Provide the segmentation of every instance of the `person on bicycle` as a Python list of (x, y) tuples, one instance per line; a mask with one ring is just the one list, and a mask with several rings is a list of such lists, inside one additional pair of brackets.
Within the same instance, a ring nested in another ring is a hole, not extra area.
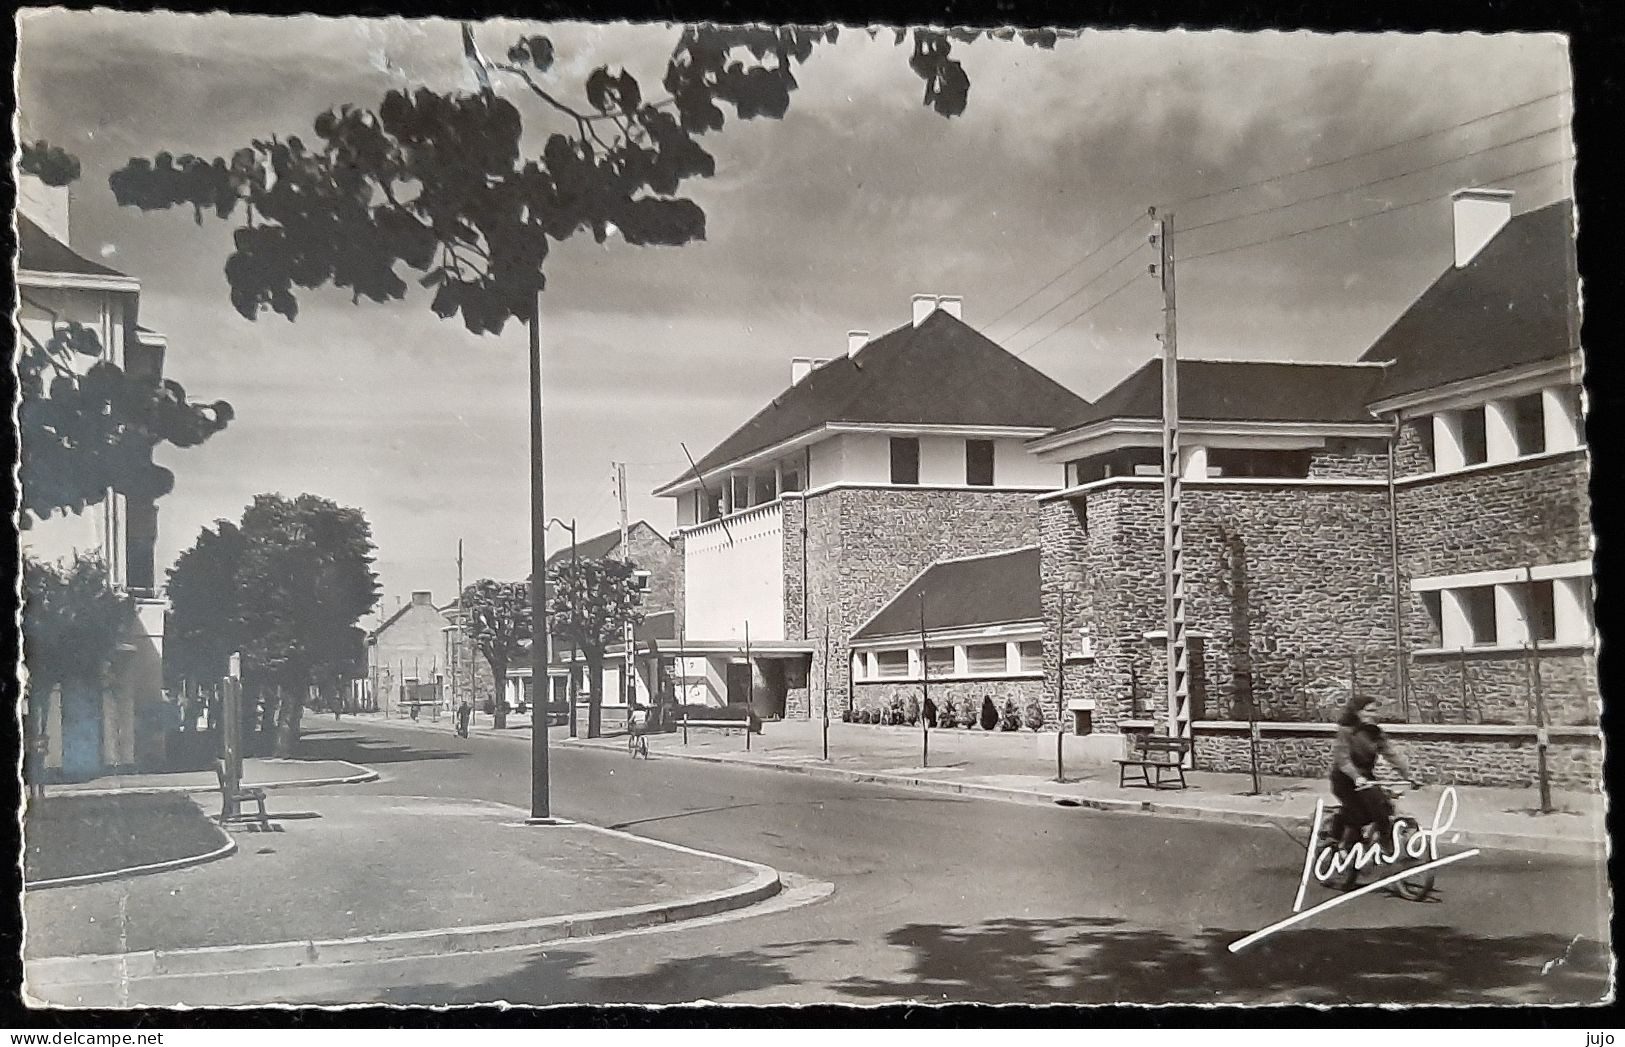
[(1408, 781), (1414, 781), (1407, 761), (1391, 744), (1379, 725), (1365, 717), (1366, 711), (1378, 701), (1374, 695), (1353, 697), (1338, 719), (1330, 779), (1332, 790), (1342, 807), (1333, 828), (1341, 825), (1340, 845), (1346, 848), (1358, 840), (1364, 826), (1375, 824), (1380, 840), (1389, 832), (1394, 812), (1391, 798), (1373, 779), (1375, 763), (1379, 756), (1385, 759)]

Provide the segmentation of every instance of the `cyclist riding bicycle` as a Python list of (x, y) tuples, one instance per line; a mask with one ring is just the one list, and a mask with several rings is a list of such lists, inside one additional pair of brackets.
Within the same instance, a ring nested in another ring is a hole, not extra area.
[(1408, 781), (1414, 781), (1407, 761), (1391, 744), (1379, 726), (1363, 715), (1378, 699), (1370, 695), (1353, 698), (1339, 718), (1330, 777), (1332, 791), (1341, 804), (1341, 810), (1333, 824), (1334, 836), (1345, 849), (1358, 840), (1364, 826), (1376, 824), (1378, 840), (1387, 838), (1395, 812), (1391, 798), (1373, 779), (1375, 763), (1379, 756), (1383, 757)]

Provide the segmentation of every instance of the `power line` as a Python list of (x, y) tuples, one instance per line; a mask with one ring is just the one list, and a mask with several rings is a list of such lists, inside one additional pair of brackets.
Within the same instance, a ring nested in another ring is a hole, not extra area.
[(1545, 135), (1566, 130), (1562, 125), (1539, 130), (1509, 141), (1488, 146), (1407, 171), (1381, 177), (1307, 197), (1235, 215), (1185, 227), (1181, 232), (1190, 233), (1294, 207), (1391, 181), (1397, 180), (1445, 167), (1474, 157), (1525, 143)]
[[(1179, 261), (1190, 262), (1211, 257), (1275, 243), (1330, 229), (1344, 227), (1362, 219), (1395, 213), (1437, 201), (1437, 195), (1430, 195), (1404, 204), (1374, 210), (1329, 223), (1240, 244), (1181, 257)], [(1512, 173), (1496, 176), (1495, 181), (1510, 181), (1574, 160), (1572, 155)]]
[(1015, 354), (1018, 358), (1030, 351), (1064, 329), (1101, 307), (1138, 280), (1143, 274), (1136, 272), (1106, 295), (1095, 302)]
[(1130, 246), (1128, 250), (1108, 266), (1101, 270), (1093, 277), (1054, 304), (1002, 339), (1007, 342), (1013, 339), (1068, 302), (1074, 299), (1080, 294), (1131, 257), (1144, 246), (1138, 243)]
[(1450, 125), (1380, 146), (1257, 179), (1187, 197), (1176, 202), (1174, 206), (1180, 206), (1247, 189), (1394, 149), (1482, 122), (1570, 94), (1570, 89), (1565, 88), (1536, 98)]
[(1066, 268), (1048, 282), (1019, 301), (981, 328), (984, 333), (996, 325), (1093, 258), (1140, 222), (1142, 216), (1136, 215), (1113, 235), (1100, 243), (1076, 262)]

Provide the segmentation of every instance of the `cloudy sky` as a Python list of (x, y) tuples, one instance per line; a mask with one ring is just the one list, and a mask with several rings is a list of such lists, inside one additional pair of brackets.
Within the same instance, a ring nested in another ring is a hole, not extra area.
[[(618, 524), (610, 461), (627, 461), (632, 516), (669, 530), (674, 509), (648, 491), (683, 471), (682, 440), (697, 458), (788, 383), (791, 357), (836, 355), (849, 328), (882, 333), (906, 321), (912, 292), (962, 294), (966, 320), (1086, 397), (1096, 397), (1157, 350), (1159, 294), (1133, 230), (1071, 269), (1153, 203), (1174, 210), (1184, 264), (1179, 271), (1181, 354), (1225, 358), (1353, 359), (1450, 261), (1448, 192), (1471, 183), (1509, 186), (1520, 212), (1568, 195), (1569, 97), (1570, 76), (1564, 40), (1549, 36), (1087, 33), (1047, 51), (994, 40), (955, 48), (973, 81), (967, 113), (949, 121), (923, 107), (905, 47), (852, 30), (806, 62), (785, 120), (735, 121), (706, 140), (718, 175), (687, 186), (708, 215), (708, 241), (672, 250), (570, 240), (549, 257), (545, 333), (548, 513), (580, 519), (583, 538)], [(165, 149), (214, 157), (267, 134), (306, 133), (315, 114), (343, 102), (373, 105), (394, 85), (473, 88), (454, 23), (95, 12), (30, 12), (20, 25), (19, 96), (23, 136), (48, 139), (79, 155), (86, 171), (73, 196), (73, 245), (142, 280), (142, 322), (169, 335), (168, 371), (196, 397), (232, 401), (238, 420), (202, 448), (162, 455), (178, 484), (162, 505), (159, 562), (166, 564), (216, 517), (235, 518), (256, 491), (315, 492), (364, 509), (374, 526), (387, 611), (416, 587), (454, 597), (456, 541), (465, 539), (468, 576), (522, 577), (527, 565), (525, 336), (520, 326), (483, 340), (433, 315), (421, 295), (385, 307), (306, 292), (298, 321), (241, 319), (227, 303), (228, 226), (178, 213), (118, 209), (105, 179), (128, 158)], [(501, 54), (515, 36), (544, 31), (558, 46), (552, 86), (574, 94), (594, 66), (627, 67), (654, 91), (677, 28), (493, 23), (478, 29), (485, 51)], [(526, 108), (528, 135), (550, 131), (547, 113)], [(1315, 165), (1315, 169), (1236, 192), (1218, 190)]]

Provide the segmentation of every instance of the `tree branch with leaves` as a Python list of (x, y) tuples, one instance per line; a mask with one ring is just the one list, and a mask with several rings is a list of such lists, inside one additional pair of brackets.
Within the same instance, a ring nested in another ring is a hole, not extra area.
[[(518, 662), (532, 638), (532, 616), (529, 584), (524, 582), (499, 582), (488, 579), (481, 579), (466, 587), (461, 595), (469, 637), (490, 665), (496, 691), (494, 697), (494, 726), (499, 729), (505, 728), (507, 708), (504, 691), (507, 669)], [(540, 718), (537, 722), (545, 724), (545, 681), (532, 682), (538, 707), (533, 715)]]

